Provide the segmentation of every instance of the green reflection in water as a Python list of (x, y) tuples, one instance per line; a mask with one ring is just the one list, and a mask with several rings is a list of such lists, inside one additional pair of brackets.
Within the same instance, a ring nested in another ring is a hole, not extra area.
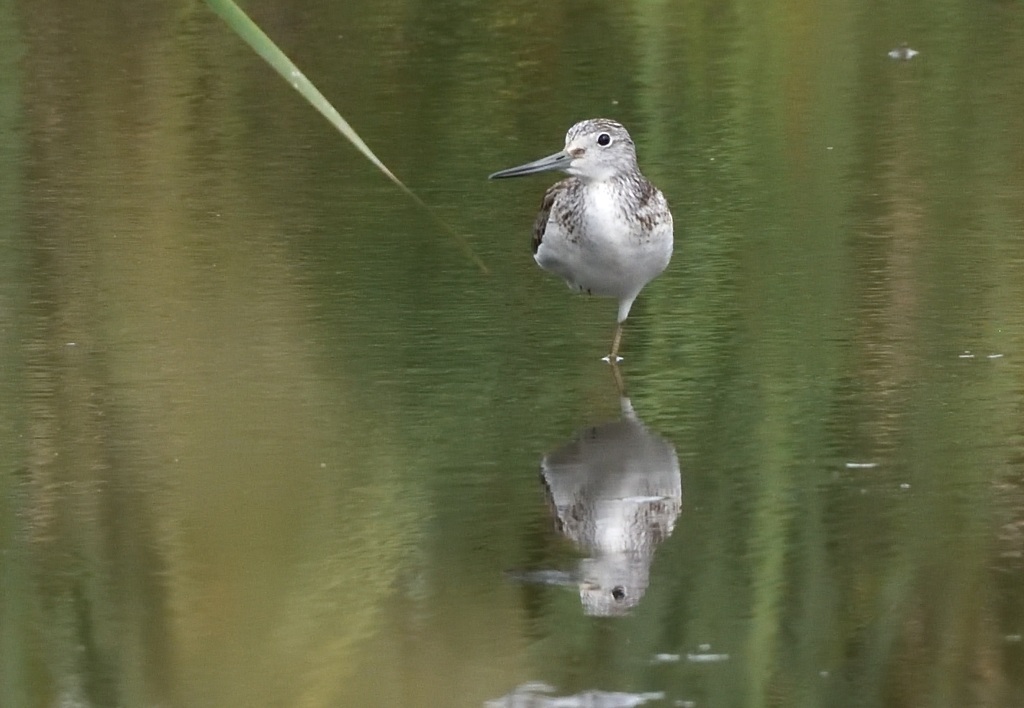
[[(247, 6), (330, 97), (344, 96), (354, 126), (447, 220), (463, 226), (495, 273), (482, 279), (307, 109), (239, 47), (225, 47), (202, 6), (174, 15), (143, 5), (123, 6), (116, 18), (67, 7), (20, 13), (2, 60), (20, 71), (10, 160), (3, 165), (4, 243), (4, 336), (4, 426), (3, 697), (49, 705), (58, 697), (101, 705), (479, 705), (531, 680), (546, 680), (563, 696), (588, 690), (657, 691), (702, 705), (1015, 705), (1022, 691), (1021, 428), (1022, 173), (1020, 169), (1022, 21), (1019, 4), (947, 2), (892, 8), (646, 3), (479, 5), (395, 2), (387, 4)], [(576, 589), (509, 582), (506, 570), (570, 570), (580, 552), (553, 528), (539, 475), (540, 460), (584, 427), (617, 417), (618, 399), (601, 362), (614, 304), (573, 297), (530, 262), (529, 227), (545, 183), (531, 180), (496, 191), (483, 180), (492, 170), (556, 145), (572, 120), (601, 113), (623, 119), (636, 139), (642, 162), (680, 215), (674, 264), (642, 294), (631, 322), (625, 371), (639, 419), (675, 446), (683, 473), (682, 514), (654, 557), (647, 594), (628, 618), (585, 617)], [(890, 63), (884, 52), (905, 39), (923, 53), (911, 63)], [(687, 654), (721, 654), (720, 662), (687, 661)]]
[[(37, 669), (31, 625), (27, 617), (30, 597), (23, 531), (18, 522), (19, 498), (17, 481), (24, 472), (24, 404), (19, 385), (23, 364), (19, 343), (22, 333), (17, 315), (24, 307), (24, 299), (19, 287), (24, 277), (25, 263), (18, 242), (22, 218), (20, 203), (23, 194), (21, 169), (25, 147), (21, 132), (20, 107), (21, 96), (20, 75), (17, 69), (23, 49), (16, 25), (7, 21), (0, 29), (0, 255), (0, 401), (0, 519), (0, 671), (0, 703), (7, 705), (28, 705), (33, 691), (32, 678)], [(13, 12), (12, 3), (2, 3), (0, 12), (9, 17)]]

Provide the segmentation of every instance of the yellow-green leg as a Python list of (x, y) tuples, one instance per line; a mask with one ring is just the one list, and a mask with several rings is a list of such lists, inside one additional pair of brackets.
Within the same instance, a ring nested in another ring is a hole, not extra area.
[(618, 352), (622, 336), (623, 330), (622, 322), (618, 322), (613, 340), (611, 353), (608, 358), (610, 363), (614, 364), (619, 361)]

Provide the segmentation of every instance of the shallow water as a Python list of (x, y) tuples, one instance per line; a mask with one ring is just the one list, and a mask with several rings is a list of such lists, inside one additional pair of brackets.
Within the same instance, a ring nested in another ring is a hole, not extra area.
[[(482, 275), (453, 238), (384, 179), (204, 6), (10, 4), (0, 31), (0, 705), (5, 706), (725, 706), (1017, 706), (1024, 702), (1024, 168), (1024, 4), (1013, 2), (914, 3), (906, 6), (625, 3), (250, 3), (245, 5), (380, 155), (489, 266)], [(529, 227), (550, 176), (489, 184), (486, 174), (553, 152), (576, 119), (613, 116), (631, 128), (645, 173), (666, 193), (676, 217), (674, 262), (636, 301), (624, 341), (624, 397), (603, 362), (614, 326), (614, 302), (575, 296), (532, 264)], [(886, 56), (904, 40), (921, 53), (905, 63)]]

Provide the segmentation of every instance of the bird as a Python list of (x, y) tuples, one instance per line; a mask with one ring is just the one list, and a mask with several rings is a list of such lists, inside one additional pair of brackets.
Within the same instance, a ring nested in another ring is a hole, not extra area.
[(673, 218), (665, 196), (640, 172), (634, 142), (623, 124), (610, 119), (596, 118), (577, 122), (566, 132), (564, 149), (541, 159), (493, 173), (488, 179), (505, 179), (549, 171), (561, 171), (570, 175), (548, 188), (533, 227), (532, 248), (535, 261), (543, 269), (561, 277), (572, 290), (591, 295), (616, 298), (618, 302), (618, 317), (610, 354), (603, 359), (614, 365), (623, 359), (618, 356), (625, 321), (635, 300), (643, 288), (666, 269), (673, 253)]

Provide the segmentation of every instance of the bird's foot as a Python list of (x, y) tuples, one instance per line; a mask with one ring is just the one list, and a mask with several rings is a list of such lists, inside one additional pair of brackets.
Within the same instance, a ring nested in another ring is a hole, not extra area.
[(624, 360), (622, 356), (613, 355), (609, 354), (602, 358), (604, 362), (612, 365), (616, 365)]

